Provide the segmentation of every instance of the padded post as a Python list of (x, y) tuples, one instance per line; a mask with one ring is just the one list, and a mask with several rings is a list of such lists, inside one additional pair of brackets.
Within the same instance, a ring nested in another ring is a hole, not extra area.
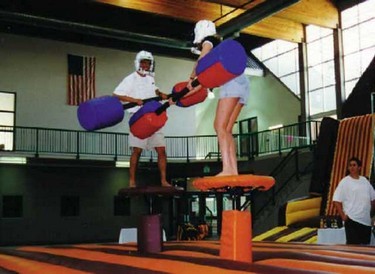
[(249, 211), (227, 210), (229, 211), (223, 211), (222, 216), (222, 226), (220, 244), (220, 257), (224, 259), (247, 262), (252, 262), (252, 236), (251, 215)]
[(138, 251), (141, 253), (158, 253), (162, 251), (163, 247), (162, 235), (161, 214), (154, 214), (152, 215), (145, 215), (141, 216), (139, 221), (138, 228), (137, 240), (138, 246)]

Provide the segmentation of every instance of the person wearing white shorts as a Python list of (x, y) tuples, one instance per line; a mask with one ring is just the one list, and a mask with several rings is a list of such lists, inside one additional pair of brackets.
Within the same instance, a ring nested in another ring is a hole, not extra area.
[[(159, 96), (163, 99), (168, 99), (167, 95), (159, 91), (155, 84), (153, 71), (154, 65), (154, 59), (151, 53), (146, 51), (141, 51), (136, 55), (135, 62), (136, 71), (124, 78), (114, 91), (113, 95), (117, 97), (122, 101), (139, 104), (137, 106), (132, 108), (127, 111), (134, 114), (140, 107), (143, 103), (143, 99)], [(129, 179), (129, 187), (136, 187), (136, 171), (141, 153), (142, 153), (143, 149), (149, 150), (154, 148), (158, 155), (158, 164), (162, 186), (171, 187), (166, 178), (166, 169), (167, 163), (165, 147), (165, 142), (163, 133), (160, 130), (151, 136), (143, 140), (136, 137), (130, 132), (129, 135), (129, 144), (132, 149), (132, 153), (130, 158)]]
[[(222, 161), (222, 171), (215, 176), (225, 176), (238, 175), (238, 171), (236, 151), (236, 145), (233, 136), (233, 127), (244, 105), (246, 105), (249, 96), (250, 88), (250, 84), (248, 79), (245, 74), (242, 74), (226, 83), (220, 87), (220, 93), (215, 117), (214, 126), (218, 139)], [(217, 34), (214, 22), (207, 20), (200, 20), (195, 24), (194, 34), (195, 34), (193, 43), (196, 47), (192, 49), (192, 52), (199, 54), (198, 61), (207, 54), (221, 42), (221, 38)], [(189, 96), (198, 90), (200, 86), (194, 88), (190, 85), (197, 75), (196, 70), (198, 60), (194, 66), (190, 75), (190, 79), (187, 86), (190, 91), (186, 96)]]
[(154, 148), (163, 147), (165, 148), (165, 140), (163, 132), (160, 130), (156, 132), (151, 136), (149, 138), (141, 139), (135, 136), (130, 132), (129, 135), (129, 146), (133, 148), (135, 147), (144, 149), (145, 150), (150, 150)]
[(233, 79), (220, 87), (219, 99), (220, 98), (239, 98), (239, 99), (238, 103), (242, 105), (246, 105), (249, 97), (250, 84), (245, 74), (241, 74), (241, 75)]

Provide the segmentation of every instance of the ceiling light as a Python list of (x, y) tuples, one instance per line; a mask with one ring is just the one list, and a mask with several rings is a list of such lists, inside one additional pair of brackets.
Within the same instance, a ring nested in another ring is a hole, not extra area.
[(24, 157), (0, 157), (0, 163), (9, 164), (25, 164), (27, 163), (27, 159)]
[(119, 168), (129, 168), (130, 166), (130, 162), (126, 161), (116, 161), (116, 167)]
[(277, 125), (271, 126), (267, 129), (271, 130), (281, 128), (283, 127), (283, 124), (279, 124)]

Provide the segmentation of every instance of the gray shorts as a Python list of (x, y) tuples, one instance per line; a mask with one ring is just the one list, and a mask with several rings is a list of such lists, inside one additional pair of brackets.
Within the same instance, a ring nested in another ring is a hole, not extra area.
[(130, 131), (129, 136), (129, 146), (132, 147), (136, 147), (141, 148), (145, 150), (150, 150), (156, 147), (165, 147), (165, 140), (164, 135), (160, 130), (158, 131), (148, 138), (144, 139), (140, 139), (132, 134)]
[(221, 86), (219, 96), (219, 98), (239, 98), (239, 103), (246, 105), (249, 97), (250, 89), (250, 83), (246, 75), (245, 74), (241, 74), (241, 75), (233, 79)]

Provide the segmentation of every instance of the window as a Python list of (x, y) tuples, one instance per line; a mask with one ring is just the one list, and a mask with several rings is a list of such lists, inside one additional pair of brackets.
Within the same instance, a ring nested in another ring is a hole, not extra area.
[(249, 134), (252, 133), (256, 133), (258, 130), (258, 124), (257, 117), (252, 117), (247, 119), (241, 120), (239, 122), (240, 143), (239, 150), (240, 157), (246, 156), (251, 157), (258, 155), (258, 138), (257, 134), (251, 135)]
[(334, 62), (333, 35), (333, 30), (314, 26), (307, 26), (306, 30), (308, 73), (308, 90), (310, 101), (310, 115), (314, 115), (319, 113), (331, 111), (336, 109), (335, 83)]
[(299, 76), (298, 48), (298, 45), (299, 44), (280, 40), (276, 40), (267, 44), (252, 51), (252, 52), (259, 60), (263, 62), (266, 67), (274, 74), (294, 93), (298, 96), (300, 95)]
[(344, 78), (345, 84), (345, 92), (346, 98), (349, 96), (360, 77), (366, 69), (373, 58), (375, 54), (375, 0), (369, 0), (345, 10), (341, 13), (343, 33), (344, 64), (345, 70)]
[(15, 124), (15, 115), (16, 97), (15, 93), (0, 91), (0, 150), (13, 150), (13, 128)]

